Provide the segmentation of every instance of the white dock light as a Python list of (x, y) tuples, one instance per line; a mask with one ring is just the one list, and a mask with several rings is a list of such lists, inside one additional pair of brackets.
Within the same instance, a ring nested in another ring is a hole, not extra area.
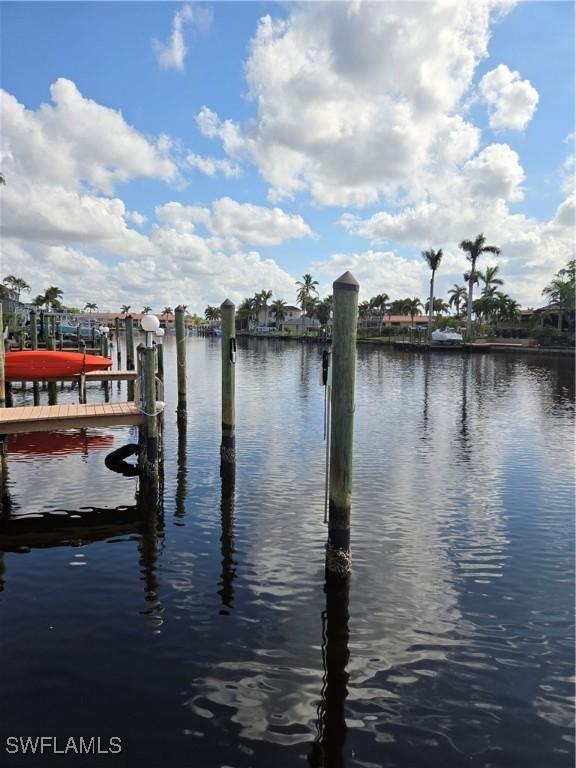
[(142, 316), (141, 323), (141, 327), (146, 333), (146, 346), (150, 348), (152, 347), (152, 335), (159, 329), (160, 325), (158, 318), (153, 313), (147, 313)]
[(157, 341), (158, 345), (163, 343), (163, 338), (165, 334), (165, 330), (164, 329), (160, 327), (156, 332)]

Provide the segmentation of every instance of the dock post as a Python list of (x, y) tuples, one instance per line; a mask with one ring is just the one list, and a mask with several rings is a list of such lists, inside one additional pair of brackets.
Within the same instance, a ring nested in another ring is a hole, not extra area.
[(37, 313), (33, 308), (30, 312), (30, 326), (31, 350), (38, 350), (38, 336)]
[(120, 320), (117, 316), (115, 319), (115, 333), (116, 347), (117, 369), (120, 370), (121, 368), (121, 360), (120, 337)]
[(81, 352), (82, 342), (81, 328), (80, 324), (78, 324), (76, 332), (77, 342), (78, 351)]
[(6, 407), (5, 377), (4, 350), (4, 345), (3, 334), (4, 330), (3, 321), (3, 311), (1, 301), (0, 304), (0, 408)]
[(177, 353), (177, 376), (178, 396), (177, 413), (178, 417), (185, 418), (187, 410), (186, 373), (186, 340), (185, 317), (185, 308), (180, 305), (175, 308), (176, 349)]
[(350, 520), (352, 485), (352, 464), (356, 352), (357, 312), (359, 284), (350, 272), (346, 272), (333, 283), (334, 309), (332, 355), (333, 372), (332, 381), (329, 501), (328, 543), (326, 555), (326, 571), (328, 577), (347, 578), (351, 571), (350, 532)]
[(157, 335), (156, 344), (157, 373), (160, 381), (164, 382), (164, 365), (163, 342), (163, 335)]
[[(125, 332), (126, 354), (126, 366), (127, 370), (135, 370), (134, 357), (134, 344), (133, 321), (132, 315), (125, 318)], [(128, 380), (127, 387), (127, 396), (129, 401), (134, 401), (134, 383)]]
[(221, 475), (234, 473), (236, 461), (235, 448), (235, 369), (236, 347), (235, 316), (235, 305), (227, 298), (221, 305), (221, 317), (222, 339), (221, 349), (222, 401), (222, 437), (220, 450), (221, 458)]
[(146, 420), (144, 450), (144, 459), (142, 470), (145, 475), (156, 478), (158, 474), (158, 417), (157, 412), (155, 351), (153, 346), (147, 346), (141, 351), (143, 376), (143, 403)]

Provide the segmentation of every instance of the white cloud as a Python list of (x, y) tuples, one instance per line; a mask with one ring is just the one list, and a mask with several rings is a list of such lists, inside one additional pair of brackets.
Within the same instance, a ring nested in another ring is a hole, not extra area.
[(210, 9), (196, 5), (186, 4), (175, 14), (172, 24), (172, 33), (168, 42), (164, 43), (153, 39), (153, 48), (161, 68), (168, 69), (184, 70), (185, 57), (188, 51), (184, 38), (184, 27), (188, 26), (201, 33), (207, 32), (212, 22), (212, 13)]
[(478, 148), (478, 131), (456, 113), (470, 85), (478, 62), (486, 55), (492, 11), (510, 4), (487, 0), (469, 3), (449, 0), (439, 3), (315, 3), (293, 5), (288, 19), (274, 22), (268, 15), (261, 20), (245, 67), (251, 96), (257, 103), (257, 116), (244, 128), (204, 107), (196, 118), (203, 134), (220, 139), (230, 157), (249, 156), (271, 187), (270, 199), (276, 201), (308, 189), (318, 203), (334, 205), (365, 205), (398, 188), (419, 184), (424, 171), (466, 161)]
[(237, 177), (242, 173), (239, 165), (226, 159), (219, 159), (208, 157), (203, 157), (193, 153), (189, 153), (186, 159), (188, 164), (192, 167), (196, 168), (206, 175), (212, 177), (221, 172), (226, 178)]
[(510, 70), (506, 65), (501, 64), (483, 76), (479, 86), (481, 97), (488, 107), (490, 118), (490, 126), (495, 130), (506, 129), (522, 131), (531, 119), (539, 102), (539, 94), (528, 80), (521, 80), (518, 72)]
[(195, 231), (195, 224), (202, 223), (215, 239), (214, 243), (222, 247), (235, 248), (242, 244), (261, 246), (274, 246), (291, 239), (314, 236), (313, 232), (300, 215), (289, 214), (278, 208), (268, 208), (247, 203), (240, 203), (228, 197), (223, 197), (213, 202), (211, 210), (196, 206), (183, 206), (179, 203), (173, 202), (157, 207), (156, 214), (158, 219), (168, 224), (176, 231), (182, 233), (191, 233)]
[(26, 109), (12, 95), (0, 90), (0, 106), (2, 113), (2, 146), (1, 151), (3, 171), (13, 185), (19, 178), (33, 178), (35, 182), (43, 182), (78, 190), (83, 183), (105, 194), (112, 194), (117, 182), (126, 182), (136, 177), (160, 178), (165, 181), (174, 181), (177, 176), (177, 168), (163, 148), (150, 142), (124, 120), (120, 112), (104, 106), (82, 96), (73, 82), (60, 77), (49, 89), (55, 106), (44, 104), (35, 112)]

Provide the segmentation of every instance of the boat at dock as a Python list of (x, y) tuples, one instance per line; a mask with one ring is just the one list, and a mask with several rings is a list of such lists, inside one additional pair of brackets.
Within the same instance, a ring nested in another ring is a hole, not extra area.
[(106, 357), (66, 351), (38, 350), (24, 350), (5, 353), (5, 374), (6, 380), (26, 381), (37, 380), (58, 380), (73, 377), (87, 372), (110, 369), (112, 365), (112, 360)]

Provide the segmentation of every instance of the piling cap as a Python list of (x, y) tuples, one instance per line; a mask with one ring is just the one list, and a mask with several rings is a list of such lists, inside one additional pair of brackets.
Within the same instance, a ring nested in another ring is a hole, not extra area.
[(221, 305), (221, 309), (222, 308), (234, 307), (235, 306), (233, 302), (227, 298)]
[(333, 290), (346, 290), (358, 292), (359, 290), (359, 284), (350, 271), (347, 271), (337, 279), (333, 284)]

